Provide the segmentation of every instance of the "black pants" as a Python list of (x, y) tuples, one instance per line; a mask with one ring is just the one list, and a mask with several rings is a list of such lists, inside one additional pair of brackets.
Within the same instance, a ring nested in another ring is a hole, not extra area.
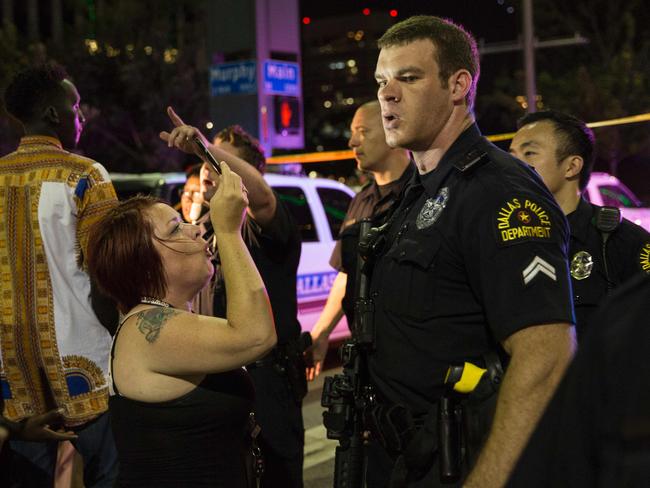
[[(83, 459), (84, 465), (84, 486), (91, 488), (105, 488), (112, 487), (117, 476), (118, 470), (117, 450), (115, 446), (111, 429), (109, 413), (106, 412), (94, 420), (73, 430), (79, 436), (72, 443)], [(58, 441), (33, 442), (21, 441), (11, 441), (12, 455), (12, 468), (17, 479), (22, 481), (18, 486), (27, 487), (48, 487), (53, 485), (58, 445)]]
[[(366, 448), (367, 460), (366, 483), (367, 488), (384, 488), (388, 487), (395, 461), (384, 449), (383, 447), (376, 442), (372, 441)], [(408, 484), (408, 488), (435, 488), (439, 487), (450, 488), (458, 487), (462, 486), (462, 482), (447, 484), (441, 483), (439, 475), (439, 467), (436, 461), (424, 477), (424, 478), (416, 482)]]
[[(439, 466), (436, 458), (428, 472), (421, 480), (407, 484), (409, 488), (453, 487), (462, 486), (462, 482), (470, 472), (477, 460), (490, 429), (496, 407), (497, 394), (480, 402), (465, 402), (463, 408), (463, 417), (462, 438), (463, 454), (461, 463), (461, 481), (454, 483), (444, 483), (440, 481)], [(384, 488), (388, 486), (396, 459), (390, 455), (377, 441), (371, 441), (366, 449), (367, 460), (366, 481), (367, 488)]]
[(255, 412), (256, 418), (262, 430), (258, 439), (265, 461), (265, 470), (262, 480), (262, 488), (303, 488), (304, 425), (302, 417), (301, 402), (296, 402), (290, 390), (286, 376), (275, 369), (273, 365), (248, 369), (256, 389)]

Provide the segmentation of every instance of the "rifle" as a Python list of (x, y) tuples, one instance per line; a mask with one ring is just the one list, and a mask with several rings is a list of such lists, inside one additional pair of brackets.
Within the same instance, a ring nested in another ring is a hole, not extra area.
[(323, 414), (323, 422), (327, 430), (327, 438), (339, 440), (335, 455), (334, 488), (360, 488), (364, 486), (365, 463), (364, 448), (364, 411), (374, 403), (374, 396), (369, 380), (367, 356), (374, 348), (375, 343), (373, 314), (375, 305), (369, 294), (369, 278), (377, 232), (372, 232), (370, 219), (362, 219), (360, 223), (359, 258), (356, 266), (355, 314), (351, 340), (345, 342), (340, 351), (343, 367), (342, 373), (325, 378), (321, 401), (321, 405), (327, 409)]

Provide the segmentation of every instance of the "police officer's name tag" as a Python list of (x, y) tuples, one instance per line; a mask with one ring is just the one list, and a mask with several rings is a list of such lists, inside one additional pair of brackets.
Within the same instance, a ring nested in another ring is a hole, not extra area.
[(549, 214), (544, 207), (536, 202), (526, 197), (514, 197), (505, 202), (499, 210), (496, 216), (497, 240), (500, 245), (509, 245), (531, 240), (544, 241), (550, 240), (551, 236), (551, 222)]
[(444, 209), (447, 203), (449, 195), (449, 191), (448, 187), (443, 187), (436, 197), (427, 199), (419, 213), (416, 220), (416, 226), (419, 231), (429, 227), (435, 223)]

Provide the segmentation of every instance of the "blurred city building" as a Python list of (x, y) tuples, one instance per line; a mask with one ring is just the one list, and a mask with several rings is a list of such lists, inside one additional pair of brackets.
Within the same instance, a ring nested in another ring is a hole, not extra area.
[(267, 154), (274, 149), (304, 149), (301, 70), (300, 36), (298, 0), (229, 0), (207, 3), (208, 19), (207, 42), (210, 59), (210, 116), (216, 130), (237, 123), (259, 139)]
[(306, 121), (307, 138), (312, 150), (329, 150), (344, 148), (349, 136), (349, 123), (357, 107), (375, 97), (375, 87), (374, 74), (378, 53), (376, 43), (378, 39), (395, 21), (388, 11), (375, 11), (368, 8), (351, 14), (321, 18), (303, 17), (302, 22), (302, 40), (304, 95), (305, 111), (309, 116)]

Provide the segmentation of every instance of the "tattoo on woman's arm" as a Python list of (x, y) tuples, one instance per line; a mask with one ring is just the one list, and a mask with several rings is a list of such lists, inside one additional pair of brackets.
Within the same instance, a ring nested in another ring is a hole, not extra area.
[(139, 314), (137, 324), (139, 331), (145, 335), (146, 340), (150, 343), (155, 342), (159, 335), (162, 326), (172, 317), (179, 314), (179, 312), (175, 310), (167, 308), (153, 308), (144, 311)]

